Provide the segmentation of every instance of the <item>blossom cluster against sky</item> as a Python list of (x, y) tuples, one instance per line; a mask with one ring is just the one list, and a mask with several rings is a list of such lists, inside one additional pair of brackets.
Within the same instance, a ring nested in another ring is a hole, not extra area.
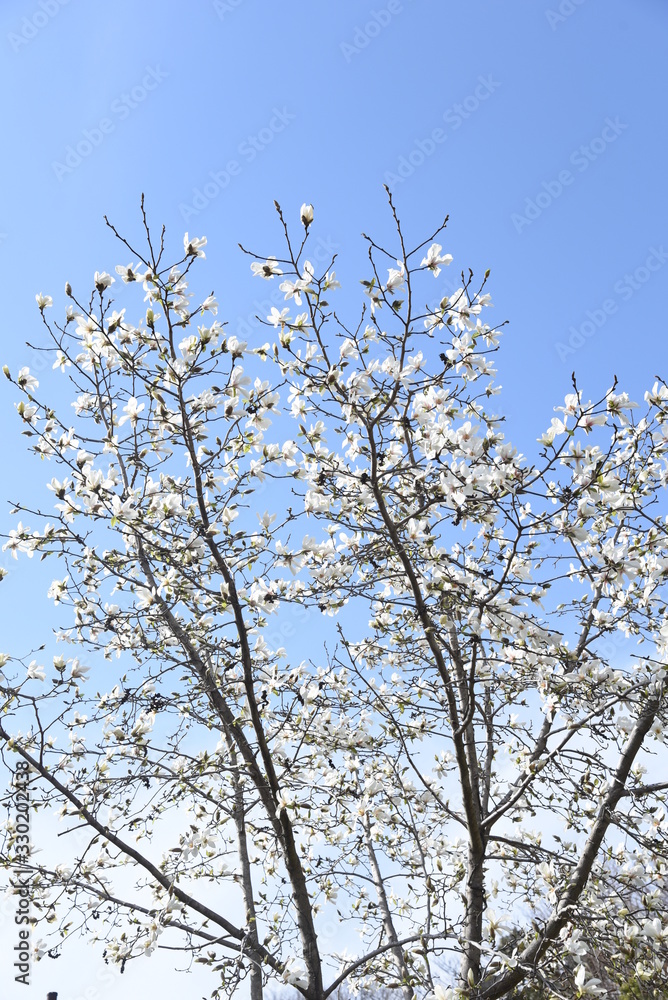
[[(392, 231), (382, 185), (389, 183), (408, 232), (420, 240), (450, 213), (445, 249), (455, 260), (441, 277), (455, 288), (460, 268), (490, 269), (496, 321), (510, 319), (498, 365), (510, 435), (527, 451), (568, 391), (573, 368), (588, 398), (603, 392), (615, 374), (636, 399), (666, 367), (663, 292), (668, 274), (665, 169), (665, 59), (668, 13), (664, 0), (538, 0), (531, 4), (503, 4), (495, 0), (393, 0), (271, 4), (257, 0), (207, 0), (187, 5), (171, 0), (86, 4), (81, 0), (4, 0), (0, 14), (3, 140), (0, 242), (3, 358), (13, 370), (33, 362), (24, 342), (44, 343), (34, 293), (53, 294), (55, 312), (64, 306), (64, 281), (90, 286), (95, 270), (111, 270), (122, 258), (101, 218), (105, 213), (128, 237), (139, 233), (139, 200), (142, 190), (153, 225), (165, 224), (177, 248), (184, 232), (208, 236), (207, 275), (231, 331), (251, 343), (268, 339), (253, 317), (278, 305), (235, 247), (238, 240), (259, 252), (274, 253), (280, 236), (271, 206), (276, 197), (296, 222), (303, 201), (315, 205), (314, 237), (324, 265), (333, 251), (343, 256), (336, 270), (351, 310), (366, 271), (361, 229), (381, 241)], [(6, 645), (16, 645), (27, 630), (46, 641), (52, 614), (25, 562), (18, 565), (0, 603)], [(114, 1000), (129, 987), (90, 958), (76, 964), (68, 958), (36, 967), (31, 995), (43, 996), (58, 966), (60, 1000), (73, 1000), (93, 988), (88, 1000)], [(4, 501), (43, 487), (47, 470), (27, 457), (8, 392), (0, 409)], [(127, 973), (133, 989), (157, 975), (153, 964)]]

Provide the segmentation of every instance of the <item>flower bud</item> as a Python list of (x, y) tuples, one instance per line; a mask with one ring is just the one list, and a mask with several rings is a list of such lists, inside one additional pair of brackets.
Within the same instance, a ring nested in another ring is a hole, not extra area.
[(301, 207), (300, 216), (301, 221), (305, 228), (308, 228), (313, 221), (314, 213), (313, 205), (304, 203)]
[(70, 283), (66, 281), (65, 290), (65, 294), (69, 297), (73, 296), (72, 295), (72, 288)]
[(11, 380), (11, 376), (9, 367), (5, 364), (2, 369), (3, 372), (6, 378)]

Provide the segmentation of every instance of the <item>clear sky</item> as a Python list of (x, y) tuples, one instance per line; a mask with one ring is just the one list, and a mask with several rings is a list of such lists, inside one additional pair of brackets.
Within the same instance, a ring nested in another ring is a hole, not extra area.
[[(251, 341), (266, 335), (245, 326), (269, 287), (251, 279), (236, 242), (271, 253), (280, 243), (271, 201), (276, 197), (296, 222), (301, 202), (313, 202), (316, 211), (315, 236), (340, 253), (344, 294), (351, 304), (365, 270), (361, 231), (383, 238), (390, 230), (382, 183), (389, 182), (408, 232), (419, 241), (450, 213), (445, 249), (456, 258), (450, 270), (490, 268), (496, 320), (510, 320), (497, 363), (510, 436), (527, 452), (568, 390), (573, 368), (587, 397), (604, 392), (615, 374), (636, 399), (657, 373), (667, 376), (664, 304), (668, 270), (666, 99), (668, 16), (667, 0), (352, 0), (270, 3), (266, 0), (1, 0), (0, 19), (2, 130), (0, 225), (1, 360), (14, 370), (31, 361), (24, 341), (42, 338), (35, 292), (51, 293), (62, 310), (64, 282), (89, 285), (94, 272), (127, 262), (101, 221), (105, 212), (123, 233), (137, 235), (141, 191), (155, 227), (165, 222), (178, 250), (183, 232), (208, 236), (206, 281), (221, 301), (221, 318)], [(116, 1000), (149, 984), (173, 996), (169, 959), (148, 962), (102, 984), (105, 968), (81, 946), (73, 955), (35, 967), (30, 998), (58, 988), (61, 1000)], [(0, 404), (2, 500), (28, 495), (51, 471), (26, 458), (18, 421), (3, 380)], [(22, 566), (0, 598), (3, 646), (47, 630), (52, 613), (31, 588), (33, 566)], [(198, 997), (212, 988), (205, 976), (185, 981), (179, 993)], [(10, 916), (0, 924), (0, 950), (4, 951)], [(2, 993), (8, 1000), (29, 995), (22, 989)]]

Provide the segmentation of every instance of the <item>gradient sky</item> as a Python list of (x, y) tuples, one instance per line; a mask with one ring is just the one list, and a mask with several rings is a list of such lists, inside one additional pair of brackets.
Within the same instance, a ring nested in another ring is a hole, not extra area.
[[(276, 197), (296, 224), (302, 201), (315, 204), (314, 236), (342, 255), (337, 267), (350, 306), (366, 272), (362, 230), (382, 242), (391, 230), (382, 183), (390, 183), (410, 241), (419, 242), (449, 213), (445, 249), (455, 256), (446, 281), (470, 266), (479, 274), (490, 266), (495, 321), (510, 320), (497, 360), (509, 435), (526, 453), (570, 388), (572, 369), (587, 398), (602, 394), (616, 376), (636, 400), (657, 374), (667, 376), (664, 304), (668, 269), (666, 102), (668, 7), (666, 0), (563, 0), (505, 3), (498, 0), (352, 0), (270, 3), (266, 0), (3, 0), (0, 11), (3, 155), (0, 159), (0, 271), (2, 362), (16, 368), (32, 363), (24, 341), (43, 342), (34, 293), (50, 293), (61, 311), (64, 282), (89, 287), (93, 273), (127, 261), (102, 223), (104, 213), (128, 236), (138, 235), (140, 192), (156, 229), (164, 222), (178, 251), (183, 231), (208, 236), (206, 284), (215, 289), (231, 330), (266, 339), (266, 333), (244, 328), (271, 287), (252, 280), (237, 241), (271, 254), (280, 244), (272, 203)], [(43, 998), (47, 989), (59, 989), (60, 1000), (113, 1000), (148, 989), (174, 995), (170, 956), (132, 964), (124, 977), (105, 982), (102, 961), (82, 944), (58, 961), (36, 965), (31, 989), (3, 989), (3, 997)], [(23, 637), (46, 642), (52, 616), (32, 564), (23, 563), (0, 591), (2, 646), (15, 653)], [(52, 471), (27, 457), (5, 380), (0, 397), (2, 500), (32, 496)], [(181, 981), (180, 994), (200, 997), (214, 987), (206, 974)], [(14, 931), (5, 905), (0, 914), (0, 946), (3, 963)], [(3, 508), (2, 531), (12, 522)]]

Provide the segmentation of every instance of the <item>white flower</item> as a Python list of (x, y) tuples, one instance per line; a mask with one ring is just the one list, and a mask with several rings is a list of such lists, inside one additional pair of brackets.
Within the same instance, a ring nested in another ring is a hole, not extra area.
[(296, 444), (293, 440), (287, 440), (283, 445), (281, 451), (281, 455), (283, 459), (288, 465), (295, 465), (294, 458), (298, 451), (298, 448)]
[(221, 516), (221, 520), (224, 525), (227, 526), (234, 520), (238, 517), (239, 513), (238, 509), (232, 507), (226, 506), (223, 510)]
[(14, 559), (18, 559), (18, 551), (27, 552), (29, 543), (23, 537), (26, 531), (23, 527), (22, 522), (19, 522), (16, 529), (10, 529), (7, 542), (2, 545), (2, 551), (9, 551)]
[(281, 790), (277, 797), (276, 806), (276, 815), (279, 816), (284, 809), (293, 809), (295, 805), (294, 799), (289, 794), (286, 790)]
[(584, 965), (579, 965), (576, 970), (575, 983), (578, 988), (578, 996), (590, 995), (597, 996), (604, 992), (597, 986), (602, 980), (595, 978), (586, 980), (587, 973)]
[(151, 731), (155, 722), (155, 712), (150, 712), (146, 713), (142, 711), (139, 717), (133, 726), (130, 735), (136, 737), (142, 737)]
[(36, 423), (37, 406), (32, 405), (27, 405), (22, 401), (16, 404), (17, 413), (27, 422), (33, 425)]
[(441, 255), (442, 247), (437, 243), (433, 243), (429, 248), (426, 255), (421, 262), (421, 266), (430, 269), (436, 278), (440, 273), (440, 264), (449, 265), (454, 258), (449, 254)]
[(267, 321), (273, 325), (276, 329), (280, 324), (281, 328), (284, 324), (289, 322), (289, 308), (286, 307), (280, 311), (275, 307), (272, 307), (271, 312), (267, 317)]
[(45, 295), (38, 293), (35, 297), (40, 311), (43, 311), (44, 309), (53, 305), (53, 301), (51, 296)]
[(581, 957), (587, 954), (588, 948), (586, 942), (582, 940), (582, 931), (578, 929), (573, 930), (569, 927), (561, 929), (560, 936), (564, 942), (564, 946), (569, 954), (577, 957)]
[(553, 882), (555, 874), (552, 862), (541, 862), (537, 867), (537, 871), (549, 885)]
[(52, 364), (52, 369), (60, 368), (63, 373), (66, 367), (70, 367), (71, 363), (63, 353), (62, 351), (56, 351), (56, 361)]
[(550, 427), (541, 437), (537, 439), (540, 443), (546, 446), (549, 446), (553, 444), (555, 437), (564, 434), (566, 431), (566, 426), (562, 421), (557, 418), (552, 418)]
[(267, 530), (276, 519), (277, 515), (275, 514), (271, 514), (266, 511), (261, 516), (258, 512), (257, 516), (261, 526)]
[(145, 610), (153, 604), (156, 598), (156, 592), (152, 589), (140, 586), (136, 588), (136, 597), (137, 599), (136, 606), (138, 610)]
[(655, 406), (659, 406), (663, 403), (668, 400), (668, 386), (660, 385), (659, 382), (655, 382), (651, 391), (645, 392), (644, 397), (645, 401)]
[(645, 920), (643, 928), (643, 934), (647, 937), (651, 938), (656, 941), (665, 941), (668, 937), (668, 927), (664, 928), (659, 917), (657, 917), (652, 920)]
[(47, 597), (53, 598), (55, 604), (59, 603), (67, 593), (67, 583), (69, 579), (68, 575), (62, 580), (54, 580), (51, 584), (47, 593)]
[(85, 680), (90, 670), (90, 668), (81, 664), (78, 659), (75, 658), (72, 663), (70, 674), (71, 678)]
[(132, 427), (136, 427), (138, 415), (145, 408), (145, 404), (141, 403), (134, 397), (130, 397), (123, 409), (124, 416), (121, 417), (118, 422), (119, 426), (123, 424), (129, 419)]
[(33, 954), (37, 962), (47, 953), (49, 947), (43, 939), (39, 939), (33, 946)]
[(241, 358), (246, 350), (247, 348), (247, 342), (238, 340), (237, 336), (230, 336), (227, 341), (227, 348), (233, 359)]
[(228, 381), (228, 386), (227, 391), (228, 395), (234, 396), (238, 390), (243, 395), (246, 387), (251, 384), (250, 378), (244, 374), (244, 369), (239, 366), (235, 366), (230, 374)]
[(555, 411), (562, 412), (569, 416), (574, 416), (578, 411), (580, 407), (580, 399), (581, 393), (568, 393), (564, 399), (564, 407), (555, 407)]
[(210, 311), (214, 315), (216, 315), (218, 310), (218, 304), (212, 293), (203, 301), (200, 307), (202, 311)]
[(106, 272), (100, 272), (96, 271), (94, 275), (94, 282), (96, 289), (100, 292), (109, 287), (114, 281), (113, 277)]
[(603, 413), (595, 414), (590, 412), (582, 415), (577, 424), (584, 429), (586, 433), (590, 433), (593, 427), (605, 425), (607, 421), (607, 416)]
[(19, 370), (17, 378), (17, 383), (20, 388), (30, 393), (39, 386), (39, 381), (30, 375), (28, 367), (24, 367)]
[(44, 667), (38, 664), (36, 660), (32, 660), (28, 667), (26, 675), (27, 679), (37, 679), (43, 682), (46, 678)]
[(405, 280), (405, 268), (403, 262), (398, 260), (398, 269), (392, 268), (388, 269), (388, 277), (386, 285), (386, 290), (389, 292), (397, 291), (401, 289)]
[(305, 261), (304, 270), (301, 278), (297, 278), (297, 280), (293, 281), (287, 279), (279, 285), (280, 290), (284, 292), (285, 299), (294, 298), (296, 305), (301, 306), (302, 303), (301, 292), (309, 288), (314, 272), (310, 261)]
[(341, 288), (340, 282), (336, 279), (336, 275), (335, 271), (331, 271), (326, 273), (323, 283), (323, 290), (328, 290), (337, 288)]
[(192, 361), (197, 354), (200, 348), (200, 340), (196, 335), (191, 334), (179, 342), (179, 348), (187, 361)]
[(340, 347), (340, 359), (358, 356), (359, 352), (357, 347), (353, 340), (349, 338), (345, 338)]
[(275, 276), (284, 274), (278, 265), (276, 257), (269, 257), (264, 263), (256, 262), (251, 263), (251, 270), (254, 276), (262, 276), (263, 278), (268, 280)]
[(301, 207), (300, 212), (300, 220), (306, 229), (313, 222), (314, 216), (314, 210), (313, 205), (304, 203)]
[(118, 265), (115, 266), (116, 273), (120, 275), (125, 283), (130, 283), (139, 279), (138, 271), (139, 265), (134, 265), (130, 264), (126, 266)]
[(512, 922), (508, 916), (498, 916), (493, 909), (488, 909), (486, 915), (489, 925), (489, 933), (493, 939), (498, 931), (509, 931), (512, 927)]
[(189, 239), (187, 231), (184, 236), (184, 252), (186, 257), (191, 256), (205, 258), (205, 254), (201, 249), (207, 242), (207, 237)]

